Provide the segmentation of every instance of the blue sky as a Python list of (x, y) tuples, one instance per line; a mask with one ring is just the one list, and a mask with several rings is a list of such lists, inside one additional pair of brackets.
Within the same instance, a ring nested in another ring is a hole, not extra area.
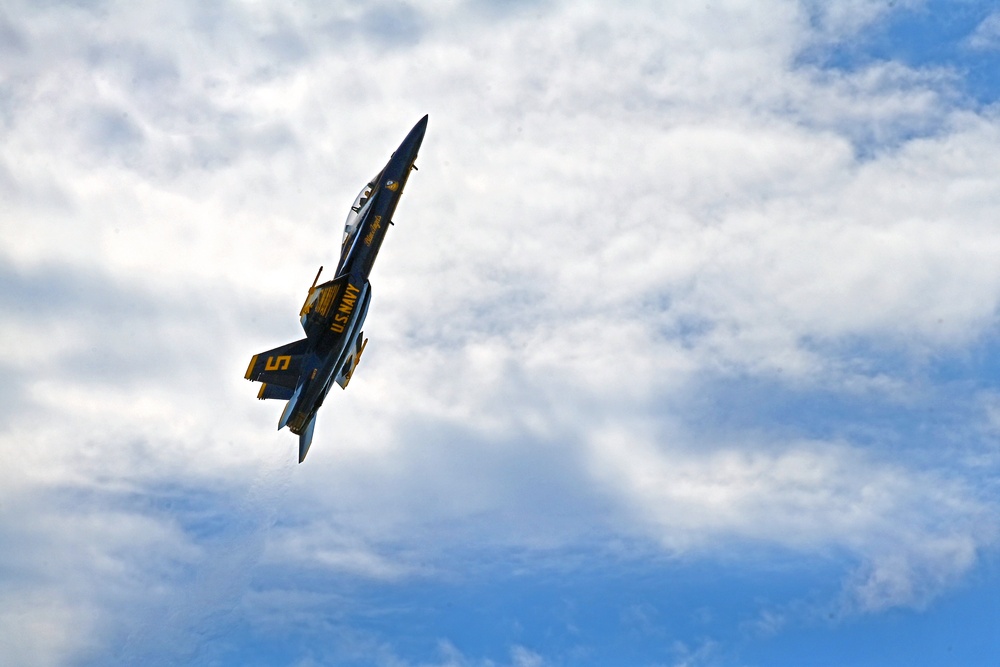
[[(32, 667), (151, 664), (426, 667), (995, 665), (1000, 655), (1000, 349), (997, 345), (1000, 256), (1000, 13), (987, 2), (780, 0), (617, 4), (438, 0), (428, 3), (9, 3), (0, 10), (0, 338), (6, 345), (0, 419), (0, 663)], [(431, 119), (420, 157), (374, 271), (366, 355), (348, 390), (328, 398), (306, 463), (297, 466), (294, 436), (274, 430), (281, 409), (241, 378), (250, 355), (300, 337), (296, 314), (317, 267), (335, 262), (343, 219), (356, 193), (425, 112)]]
[(987, 3), (930, 1), (930, 2), (904, 4), (902, 9), (871, 25), (859, 34), (857, 39), (836, 44), (826, 55), (825, 64), (852, 69), (879, 61), (897, 61), (916, 68), (945, 68), (954, 73), (956, 88), (976, 103), (986, 105), (996, 102), (1000, 81), (998, 70), (998, 22)]

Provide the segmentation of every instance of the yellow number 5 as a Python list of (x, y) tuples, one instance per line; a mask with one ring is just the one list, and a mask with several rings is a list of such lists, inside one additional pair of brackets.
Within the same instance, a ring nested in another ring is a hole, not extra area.
[(290, 365), (291, 356), (287, 355), (282, 355), (276, 357), (272, 356), (267, 359), (265, 367), (265, 371), (283, 371), (288, 369)]

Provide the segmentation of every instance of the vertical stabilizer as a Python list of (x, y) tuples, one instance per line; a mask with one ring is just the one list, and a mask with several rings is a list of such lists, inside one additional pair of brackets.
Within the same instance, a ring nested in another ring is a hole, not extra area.
[(286, 426), (294, 413), (298, 403), (304, 384), (300, 383), (288, 401), (279, 420), (278, 430), (280, 430)]
[(304, 429), (299, 436), (299, 463), (303, 462), (311, 444), (315, 425), (316, 418), (315, 414)]

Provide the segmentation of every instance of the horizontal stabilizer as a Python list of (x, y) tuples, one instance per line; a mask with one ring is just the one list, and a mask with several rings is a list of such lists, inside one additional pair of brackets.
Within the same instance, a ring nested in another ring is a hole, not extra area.
[(253, 381), (258, 381), (292, 390), (297, 386), (303, 360), (308, 344), (308, 339), (302, 339), (256, 355), (252, 358), (244, 378)]
[(258, 399), (263, 400), (268, 399), (289, 400), (293, 394), (293, 390), (279, 385), (266, 383), (262, 385), (258, 395)]

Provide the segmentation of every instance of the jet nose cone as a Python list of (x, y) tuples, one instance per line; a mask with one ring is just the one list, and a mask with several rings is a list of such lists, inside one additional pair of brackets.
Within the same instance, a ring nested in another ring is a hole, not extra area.
[(419, 149), (422, 143), (426, 129), (428, 118), (426, 114), (410, 131), (397, 150), (393, 155), (411, 166), (416, 157)]
[(411, 130), (406, 141), (408, 143), (413, 143), (415, 148), (419, 148), (426, 131), (429, 115), (424, 115)]

